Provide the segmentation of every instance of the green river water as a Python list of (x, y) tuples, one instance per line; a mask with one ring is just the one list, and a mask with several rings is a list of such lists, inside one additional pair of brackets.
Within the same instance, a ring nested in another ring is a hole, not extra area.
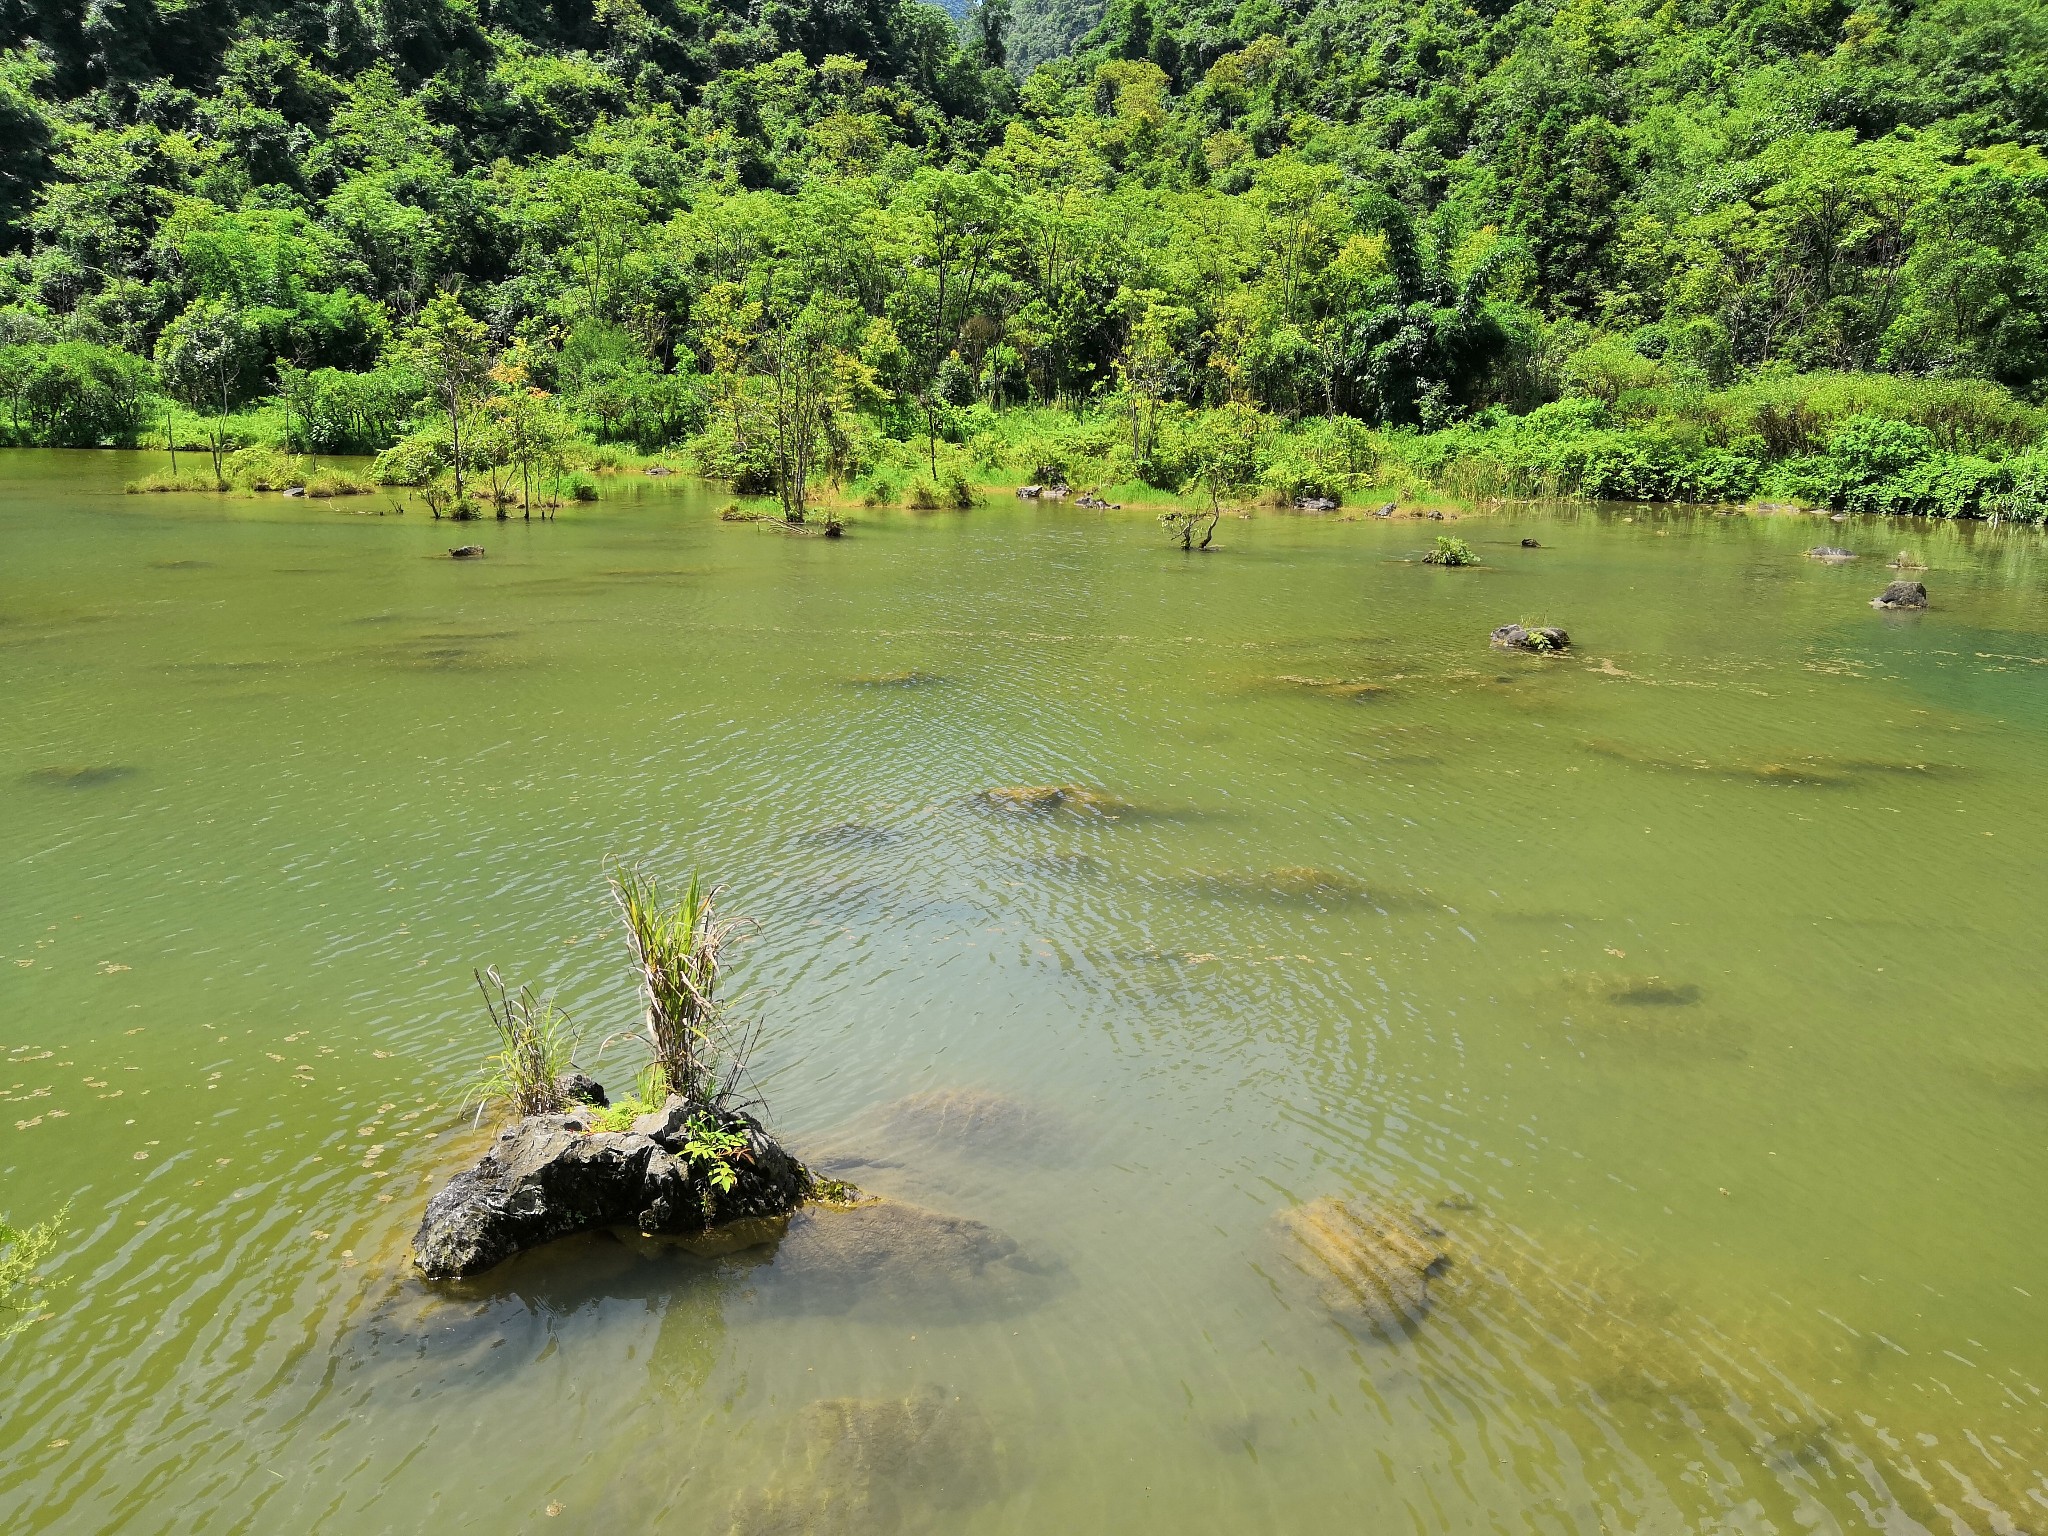
[[(2048, 1531), (2048, 1057), (2039, 915), (2048, 784), (2048, 605), (2038, 533), (1644, 509), (1505, 509), (1456, 523), (1486, 564), (1446, 571), (1413, 563), (1440, 524), (1267, 516), (1223, 525), (1215, 554), (1182, 556), (1147, 516), (1001, 504), (963, 515), (867, 514), (837, 543), (717, 522), (701, 488), (639, 481), (554, 523), (473, 526), (486, 560), (447, 560), (454, 529), (353, 504), (119, 495), (139, 457), (15, 453), (0, 459), (0, 1209), (19, 1224), (71, 1207), (46, 1320), (0, 1349), (0, 1510), (23, 1532), (1541, 1532)], [(999, 1228), (1030, 1260), (1026, 1285), (920, 1273), (916, 1252), (866, 1285), (819, 1287), (767, 1250), (713, 1258), (631, 1235), (575, 1239), (440, 1292), (411, 1278), (405, 1246), (427, 1195), (482, 1144), (455, 1108), (486, 1041), (472, 966), (557, 989), (614, 1089), (634, 1068), (596, 1043), (636, 1014), (600, 873), (607, 854), (716, 873), (762, 928), (740, 970), (774, 1129), (878, 1193)], [(1454, 1255), (1420, 1326), (1388, 1336), (1328, 1308), (1280, 1214), (1329, 1195), (1425, 1210)], [(1116, 814), (992, 810), (977, 793), (1010, 784), (1085, 786), (1124, 802)], [(1924, 558), (1934, 607), (1901, 617), (1869, 608), (1901, 548)], [(1565, 624), (1569, 658), (1493, 653), (1486, 632), (1514, 618)], [(1823, 540), (1863, 552), (1847, 567), (1802, 558)]]

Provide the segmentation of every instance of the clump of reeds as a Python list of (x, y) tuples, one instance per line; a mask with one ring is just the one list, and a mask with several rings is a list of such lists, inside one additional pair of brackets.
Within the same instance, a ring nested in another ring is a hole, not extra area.
[(0, 1342), (26, 1329), (41, 1316), (42, 1293), (53, 1283), (39, 1273), (39, 1267), (52, 1251), (69, 1210), (69, 1206), (48, 1220), (20, 1230), (0, 1219)]
[(503, 1101), (519, 1116), (560, 1112), (567, 1106), (558, 1079), (572, 1067), (576, 1043), (569, 1017), (546, 996), (536, 998), (528, 987), (510, 994), (494, 967), (475, 975), (501, 1046), (488, 1060), (471, 1094), (479, 1120), (488, 1105)]
[(696, 1105), (723, 1108), (735, 1093), (753, 1043), (753, 1031), (731, 1015), (718, 995), (726, 948), (752, 926), (744, 919), (721, 917), (718, 910), (719, 887), (707, 887), (694, 872), (679, 899), (671, 896), (650, 876), (636, 867), (618, 864), (607, 875), (640, 974), (646, 1041), (666, 1091)]

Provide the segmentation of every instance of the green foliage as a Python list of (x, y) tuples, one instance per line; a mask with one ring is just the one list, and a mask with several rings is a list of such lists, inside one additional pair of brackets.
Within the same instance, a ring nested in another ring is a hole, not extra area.
[(1454, 536), (1438, 535), (1432, 550), (1423, 556), (1424, 563), (1449, 567), (1473, 566), (1480, 563), (1479, 557), (1465, 541)]
[(115, 349), (73, 339), (48, 345), (20, 344), (0, 348), (0, 396), (4, 396), (13, 441), (77, 447), (130, 443), (143, 422), (151, 380), (147, 364)]
[(13, 1228), (0, 1220), (0, 1342), (27, 1329), (40, 1316), (44, 1292), (55, 1283), (40, 1274), (40, 1267), (54, 1249), (69, 1214), (69, 1205), (47, 1220), (24, 1229)]
[(749, 1152), (750, 1138), (747, 1133), (700, 1114), (687, 1121), (683, 1156), (704, 1172), (710, 1189), (729, 1194), (737, 1185), (737, 1171), (734, 1164)]
[[(223, 457), (249, 403), (274, 398), (286, 449), (395, 453), (384, 472), (502, 508), (555, 503), (580, 440), (689, 451), (698, 468), (801, 519), (829, 485), (924, 482), (943, 505), (963, 478), (1061, 463), (1078, 478), (1224, 500), (1343, 495), (1391, 472), (1481, 494), (1732, 500), (1765, 493), (1970, 516), (2013, 494), (2004, 464), (2042, 436), (2033, 402), (2048, 388), (2048, 113), (2037, 77), (2048, 17), (2032, 0), (1918, 0), (1875, 10), (1738, 2), (1681, 16), (1644, 0), (1444, 6), (1433, 1), (975, 0), (958, 25), (916, 0), (497, 9), (396, 19), (345, 6), (316, 27), (242, 0), (224, 0), (169, 27), (79, 25), (26, 9), (0, 62), (0, 378), (15, 442), (126, 442), (154, 415), (147, 356)], [(1861, 413), (1931, 431), (1936, 452), (1876, 475), (1833, 433)]]

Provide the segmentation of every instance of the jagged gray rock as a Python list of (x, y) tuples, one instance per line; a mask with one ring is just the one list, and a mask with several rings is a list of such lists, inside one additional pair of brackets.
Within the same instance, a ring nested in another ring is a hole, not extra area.
[(1895, 580), (1889, 584), (1880, 595), (1872, 600), (1872, 607), (1882, 610), (1925, 609), (1928, 605), (1928, 594), (1923, 582), (1908, 580)]
[(747, 1146), (731, 1163), (736, 1179), (731, 1190), (719, 1190), (708, 1177), (708, 1159), (687, 1155), (688, 1124), (706, 1114), (673, 1097), (665, 1108), (624, 1132), (596, 1131), (591, 1110), (528, 1117), (502, 1131), (482, 1159), (431, 1198), (413, 1242), (414, 1265), (428, 1278), (445, 1279), (477, 1274), (526, 1249), (578, 1232), (630, 1226), (649, 1233), (694, 1234), (739, 1218), (786, 1215), (808, 1196), (812, 1182), (807, 1170), (745, 1114), (710, 1112), (719, 1129), (746, 1135)]
[(609, 1107), (609, 1099), (602, 1085), (586, 1073), (575, 1069), (557, 1075), (556, 1086), (565, 1104), (573, 1105), (585, 1104), (601, 1108)]

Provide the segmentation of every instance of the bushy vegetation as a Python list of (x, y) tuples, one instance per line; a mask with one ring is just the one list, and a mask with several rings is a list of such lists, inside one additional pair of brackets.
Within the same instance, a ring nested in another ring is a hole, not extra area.
[(138, 442), (173, 408), (219, 480), (237, 448), (380, 453), (379, 474), (451, 510), (560, 502), (595, 442), (686, 453), (693, 465), (798, 522), (825, 495), (937, 508), (971, 501), (975, 482), (1040, 472), (1204, 502), (1333, 496), (1389, 480), (1503, 495), (1801, 499), (1858, 510), (2034, 516), (2041, 506), (2036, 401), (2048, 383), (2048, 14), (2033, 0), (1732, 0), (1715, 8), (1636, 0), (1254, 0), (975, 0), (956, 21), (916, 0), (467, 8), (444, 0), (290, 8), (214, 0), (169, 24), (24, 0), (0, 64), (0, 389), (13, 442)]
[(40, 1315), (45, 1293), (52, 1282), (42, 1275), (41, 1267), (55, 1247), (69, 1209), (47, 1220), (20, 1230), (0, 1219), (0, 1342), (12, 1337), (30, 1326)]

